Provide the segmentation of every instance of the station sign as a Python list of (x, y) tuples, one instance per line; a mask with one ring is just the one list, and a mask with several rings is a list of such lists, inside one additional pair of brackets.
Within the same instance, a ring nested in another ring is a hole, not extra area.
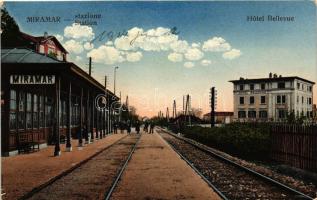
[(55, 75), (10, 75), (10, 84), (21, 84), (32, 85), (37, 84), (44, 85), (55, 84)]

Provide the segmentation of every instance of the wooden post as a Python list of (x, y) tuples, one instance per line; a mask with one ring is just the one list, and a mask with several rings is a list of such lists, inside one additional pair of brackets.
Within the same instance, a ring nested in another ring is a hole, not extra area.
[(89, 138), (89, 133), (90, 121), (89, 116), (90, 118), (89, 108), (89, 104), (90, 98), (89, 89), (87, 89), (87, 96), (86, 105), (85, 120), (86, 127), (85, 138), (85, 143), (88, 144), (90, 143)]
[(54, 156), (60, 156), (61, 153), (60, 148), (60, 113), (60, 108), (59, 110), (60, 102), (60, 75), (58, 75), (57, 78), (55, 85), (56, 86), (55, 89), (55, 121), (54, 119), (55, 125), (55, 145)]
[(83, 145), (82, 137), (83, 125), (83, 114), (82, 116), (83, 112), (82, 114), (83, 110), (83, 88), (81, 88), (80, 104), (79, 108), (80, 107), (79, 113), (80, 119), (79, 134), (78, 138), (79, 140), (79, 145), (77, 146), (82, 147)]
[(66, 140), (67, 138), (66, 145), (66, 151), (72, 151), (71, 140), (71, 111), (72, 113), (71, 106), (71, 98), (72, 96), (71, 81), (69, 81), (68, 92), (67, 110), (67, 127)]
[(94, 137), (94, 123), (95, 125), (94, 121), (95, 117), (94, 118), (95, 111), (94, 113), (95, 107), (94, 96), (92, 96), (92, 100), (91, 113), (91, 142), (93, 142), (95, 138)]

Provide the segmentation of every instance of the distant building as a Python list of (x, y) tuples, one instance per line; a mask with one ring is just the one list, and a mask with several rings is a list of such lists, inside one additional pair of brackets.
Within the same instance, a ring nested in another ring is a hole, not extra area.
[(231, 80), (234, 86), (233, 90), (234, 98), (234, 120), (239, 121), (280, 121), (286, 118), (288, 113), (294, 112), (295, 116), (304, 116), (310, 118), (313, 116), (313, 88), (314, 82), (296, 76), (286, 77), (278, 76), (275, 74), (270, 73), (268, 78), (248, 79), (241, 78), (238, 80)]
[(68, 52), (56, 38), (55, 36), (50, 36), (45, 32), (43, 36), (32, 36), (28, 34), (21, 32), (20, 32), (14, 44), (10, 44), (9, 48), (27, 48), (34, 51), (34, 52), (42, 54), (56, 59), (60, 61), (67, 61), (67, 56)]
[[(215, 112), (215, 122), (218, 124), (227, 124), (232, 122), (234, 114), (234, 112), (226, 112), (222, 111), (224, 112)], [(210, 113), (208, 113), (203, 115), (203, 120), (209, 122), (210, 122)]]

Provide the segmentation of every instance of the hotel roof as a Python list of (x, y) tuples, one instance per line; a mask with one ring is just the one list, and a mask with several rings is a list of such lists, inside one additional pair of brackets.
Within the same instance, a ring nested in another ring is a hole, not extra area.
[(228, 81), (231, 82), (235, 84), (250, 83), (255, 83), (272, 82), (287, 81), (291, 81), (295, 79), (296, 79), (313, 84), (315, 84), (315, 82), (310, 81), (306, 79), (296, 76), (290, 76), (288, 77), (278, 77), (266, 78), (248, 79), (241, 78), (238, 80), (232, 80)]

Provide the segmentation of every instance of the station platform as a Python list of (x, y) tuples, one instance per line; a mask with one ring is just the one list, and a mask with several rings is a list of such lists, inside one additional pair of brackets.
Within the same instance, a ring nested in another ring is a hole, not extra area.
[(100, 140), (96, 140), (90, 144), (86, 144), (83, 148), (78, 148), (78, 140), (72, 140), (72, 152), (66, 152), (66, 144), (61, 144), (61, 155), (57, 157), (53, 157), (54, 151), (54, 146), (49, 146), (46, 148), (36, 152), (24, 154), (20, 154), (12, 157), (1, 157), (2, 191), (3, 195), (0, 197), (3, 199), (17, 199), (34, 188), (48, 181), (52, 178), (60, 174), (75, 165), (112, 144), (126, 135), (127, 134), (112, 134)]
[(192, 168), (185, 163), (180, 157), (161, 137), (158, 133), (150, 134), (143, 134), (139, 143), (120, 181), (113, 194), (111, 199), (121, 200), (160, 199), (183, 199), (216, 200), (221, 198), (214, 192), (200, 176), (196, 174)]

